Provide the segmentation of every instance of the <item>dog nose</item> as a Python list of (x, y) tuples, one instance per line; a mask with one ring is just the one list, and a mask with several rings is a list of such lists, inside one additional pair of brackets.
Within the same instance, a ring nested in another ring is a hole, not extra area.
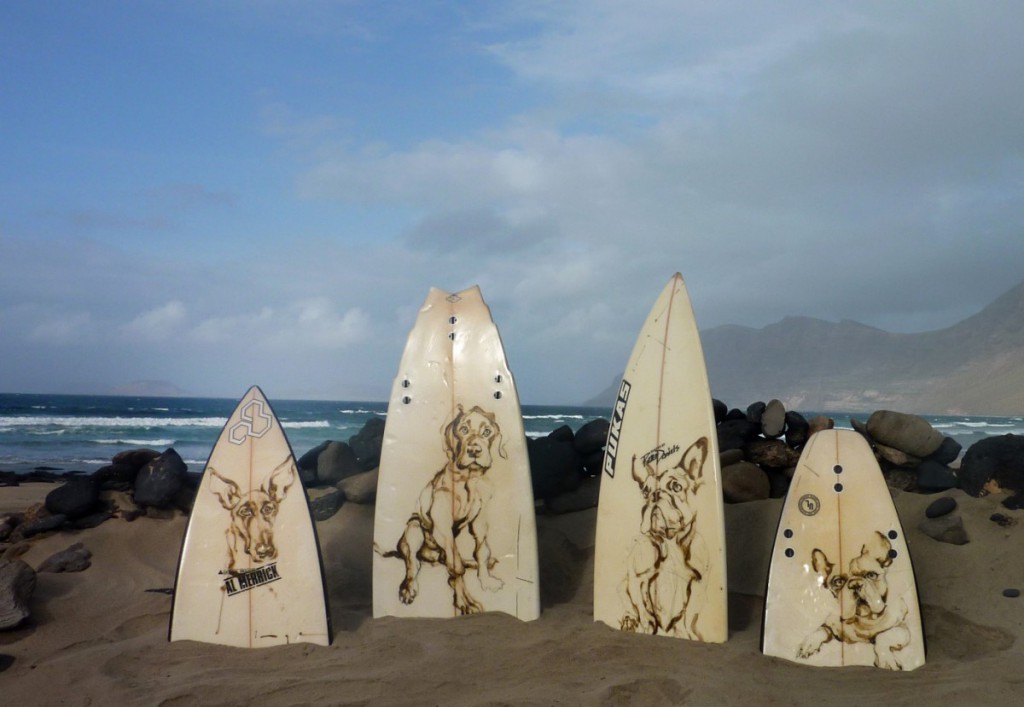
[(256, 555), (257, 559), (265, 559), (273, 555), (274, 551), (273, 545), (265, 543), (261, 543), (256, 546)]

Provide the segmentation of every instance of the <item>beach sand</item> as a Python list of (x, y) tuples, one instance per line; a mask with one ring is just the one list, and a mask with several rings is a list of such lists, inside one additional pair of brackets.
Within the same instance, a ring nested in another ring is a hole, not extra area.
[[(35, 567), (51, 554), (79, 541), (93, 552), (92, 566), (80, 574), (39, 573), (29, 626), (0, 634), (0, 701), (4, 704), (295, 705), (299, 704), (372, 705), (612, 705), (705, 704), (713, 705), (1014, 704), (1019, 697), (1024, 651), (1024, 598), (1004, 598), (1005, 587), (1024, 588), (1024, 524), (1004, 528), (989, 520), (994, 511), (1018, 518), (1022, 512), (1001, 509), (999, 495), (978, 499), (952, 491), (972, 542), (959, 547), (934, 541), (916, 529), (933, 497), (902, 493), (895, 496), (915, 564), (929, 648), (927, 665), (904, 674), (872, 668), (812, 668), (765, 656), (758, 651), (763, 597), (772, 540), (781, 509), (781, 500), (727, 506), (730, 633), (728, 643), (714, 645), (623, 633), (592, 620), (594, 510), (559, 516), (538, 515), (543, 615), (530, 624), (499, 614), (444, 620), (371, 618), (372, 506), (345, 505), (332, 519), (318, 523), (334, 623), (334, 641), (330, 647), (306, 645), (250, 650), (167, 640), (172, 585), (186, 518), (111, 520), (92, 530), (56, 533), (36, 540), (23, 559)], [(22, 508), (54, 488), (44, 483), (0, 488), (0, 512)]]

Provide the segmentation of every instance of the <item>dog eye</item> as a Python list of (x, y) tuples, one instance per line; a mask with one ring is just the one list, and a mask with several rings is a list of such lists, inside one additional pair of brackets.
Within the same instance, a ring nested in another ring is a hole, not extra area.
[(673, 480), (669, 485), (669, 489), (674, 493), (678, 493), (682, 491), (683, 487), (681, 483), (675, 480)]
[(841, 577), (835, 577), (831, 582), (831, 586), (836, 589), (840, 589), (844, 586), (846, 582), (845, 578)]
[(492, 430), (489, 428), (485, 428), (481, 431), (481, 435), (484, 437), (488, 437), (492, 434)]
[(459, 431), (461, 435), (468, 435), (470, 430), (469, 430), (468, 426), (459, 426)]
[(253, 510), (249, 505), (245, 505), (240, 507), (238, 511), (238, 515), (242, 517), (248, 517), (253, 515)]
[(873, 571), (868, 571), (870, 572), (865, 573), (865, 577), (870, 580), (874, 580), (878, 578), (878, 573)]
[(264, 516), (268, 516), (273, 514), (275, 510), (274, 504), (266, 503), (261, 507), (261, 511)]

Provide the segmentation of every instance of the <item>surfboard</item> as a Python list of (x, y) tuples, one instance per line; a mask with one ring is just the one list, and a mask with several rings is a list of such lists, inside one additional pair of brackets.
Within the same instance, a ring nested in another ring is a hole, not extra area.
[(698, 330), (683, 278), (677, 272), (661, 292), (641, 329), (624, 374), (612, 414), (602, 473), (596, 532), (594, 595), (594, 619), (625, 631), (662, 635), (709, 642), (725, 642), (728, 632), (724, 519), (719, 454), (711, 397)]
[(194, 503), (179, 560), (169, 632), (170, 641), (187, 640), (251, 648), (303, 642), (328, 645), (332, 639), (321, 556), (309, 506), (290, 445), (277, 418), (261, 390), (255, 386), (249, 389), (225, 424), (210, 455)]
[(390, 395), (379, 473), (374, 532), (373, 587), (374, 616), (449, 617), (491, 611), (506, 612), (523, 620), (534, 620), (540, 613), (536, 532), (530, 470), (518, 395), (499, 334), (477, 286), (455, 293), (431, 289), (410, 333)]
[(824, 430), (813, 435), (803, 451), (784, 505), (772, 553), (765, 603), (762, 650), (766, 654), (813, 666), (873, 666), (895, 670), (912, 670), (925, 663), (924, 639), (914, 571), (905, 537), (887, 485), (869, 445), (859, 433), (849, 430)]

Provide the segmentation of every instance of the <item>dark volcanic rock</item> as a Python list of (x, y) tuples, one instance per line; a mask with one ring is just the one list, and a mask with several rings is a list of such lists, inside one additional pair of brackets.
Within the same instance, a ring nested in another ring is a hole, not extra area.
[(786, 411), (782, 402), (776, 399), (772, 399), (766, 406), (761, 417), (761, 424), (762, 434), (766, 437), (774, 439), (782, 435), (785, 429), (786, 415)]
[(313, 486), (316, 482), (318, 460), (319, 454), (331, 443), (330, 439), (305, 452), (297, 461), (297, 466), (299, 470), (300, 478), (305, 486)]
[(321, 450), (317, 458), (316, 469), (316, 483), (323, 485), (334, 485), (343, 479), (366, 470), (361, 468), (354, 451), (347, 443), (331, 441)]
[(751, 404), (747, 407), (746, 414), (746, 419), (751, 422), (760, 426), (763, 414), (767, 406), (762, 400)]
[(919, 490), (926, 493), (944, 491), (958, 487), (959, 481), (955, 473), (945, 465), (929, 460), (924, 460), (916, 467), (917, 477), (917, 486)]
[(98, 485), (93, 477), (73, 477), (64, 484), (49, 492), (45, 499), (46, 508), (52, 514), (64, 514), (70, 519), (75, 519), (89, 514), (97, 507), (99, 491)]
[(337, 513), (346, 498), (340, 490), (335, 489), (317, 498), (310, 500), (309, 505), (312, 516), (316, 521), (323, 521), (327, 520)]
[(339, 482), (336, 486), (344, 495), (345, 500), (358, 504), (371, 504), (375, 502), (379, 473), (379, 469), (375, 469), (348, 477)]
[(725, 403), (717, 399), (712, 399), (712, 405), (715, 422), (718, 423), (724, 421), (728, 413), (728, 408)]
[(820, 415), (808, 420), (809, 428), (809, 436), (811, 436), (817, 432), (834, 428), (835, 423), (833, 419), (826, 416)]
[(584, 457), (583, 460), (584, 475), (588, 477), (596, 477), (600, 475), (603, 468), (604, 456), (604, 450), (598, 450)]
[(943, 435), (936, 430), (921, 416), (885, 410), (878, 410), (870, 416), (867, 423), (868, 432), (876, 442), (902, 451), (917, 458), (924, 458), (934, 453), (942, 445)]
[(579, 486), (582, 479), (583, 466), (581, 458), (576, 452), (571, 441), (561, 441), (547, 437), (528, 440), (528, 450), (534, 494), (535, 499), (546, 499), (567, 491), (573, 490)]
[(30, 616), (29, 604), (36, 585), (36, 572), (26, 563), (19, 559), (0, 559), (0, 631), (15, 628)]
[(64, 550), (52, 555), (42, 562), (37, 571), (58, 573), (65, 572), (78, 572), (87, 569), (91, 564), (91, 552), (84, 547), (83, 543), (79, 542), (72, 545)]
[(799, 460), (800, 454), (780, 440), (756, 438), (747, 443), (744, 447), (745, 458), (749, 461), (765, 467), (783, 469), (795, 466)]
[(66, 516), (62, 514), (43, 516), (33, 520), (28, 520), (16, 528), (15, 534), (26, 539), (33, 536), (59, 528), (65, 524), (68, 520)]
[(782, 498), (786, 496), (790, 487), (792, 478), (792, 474), (787, 470), (766, 469), (765, 472), (769, 481), (770, 487), (770, 498)]
[(174, 502), (186, 479), (187, 467), (178, 454), (173, 448), (169, 448), (161, 455), (153, 459), (141, 469), (136, 479), (134, 490), (134, 501), (141, 506), (170, 507)]
[(925, 459), (942, 465), (948, 465), (958, 458), (962, 450), (962, 445), (951, 437), (946, 436), (943, 440), (938, 449)]
[(749, 462), (740, 462), (722, 469), (723, 496), (726, 502), (735, 503), (766, 499), (770, 497), (771, 489), (770, 481), (764, 471), (756, 465)]
[(113, 465), (124, 465), (132, 467), (137, 471), (154, 459), (160, 456), (160, 452), (156, 450), (147, 448), (138, 448), (120, 452), (112, 458)]
[(548, 498), (545, 502), (545, 507), (550, 513), (560, 514), (585, 510), (597, 506), (600, 489), (600, 477), (584, 478), (578, 488), (574, 490)]
[(608, 419), (598, 418), (585, 423), (574, 435), (574, 447), (581, 456), (585, 457), (604, 448), (607, 438), (610, 425)]
[(802, 447), (807, 441), (809, 437), (809, 423), (803, 415), (795, 411), (787, 411), (785, 415), (785, 440), (791, 447), (798, 448)]
[(101, 467), (92, 475), (100, 490), (117, 490), (126, 491), (132, 488), (140, 467), (131, 464), (121, 463), (115, 463)]
[(981, 495), (992, 482), (998, 488), (1020, 492), (1024, 491), (1024, 436), (1011, 434), (985, 438), (971, 446), (964, 455), (959, 471), (960, 487), (973, 496)]
[(385, 420), (380, 417), (374, 417), (367, 421), (359, 432), (348, 439), (348, 443), (354, 452), (362, 470), (368, 471), (379, 466), (385, 426)]
[(947, 496), (935, 500), (926, 508), (925, 512), (926, 518), (937, 518), (949, 514), (957, 507), (957, 503), (955, 499)]
[(728, 420), (717, 426), (718, 445), (720, 452), (742, 448), (749, 442), (758, 437), (760, 430), (760, 425), (745, 419), (741, 420)]
[(563, 425), (548, 433), (547, 437), (556, 441), (569, 442), (573, 442), (575, 436), (572, 429), (569, 425)]
[(879, 460), (883, 460), (894, 466), (909, 468), (915, 467), (919, 464), (921, 460), (906, 453), (900, 450), (877, 442), (874, 446), (875, 453)]

